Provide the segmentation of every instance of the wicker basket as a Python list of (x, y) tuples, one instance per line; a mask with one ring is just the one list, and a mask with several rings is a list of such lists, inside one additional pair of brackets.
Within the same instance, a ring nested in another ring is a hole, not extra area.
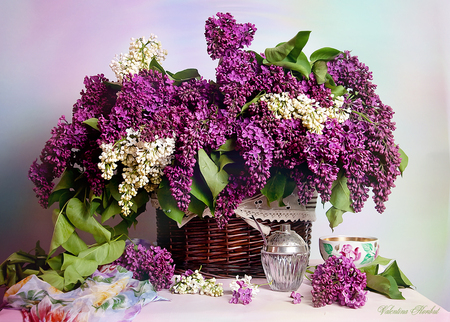
[[(261, 250), (263, 242), (260, 232), (247, 224), (242, 218), (233, 216), (224, 229), (219, 229), (214, 218), (208, 217), (201, 219), (196, 217), (180, 228), (175, 221), (168, 218), (161, 209), (157, 209), (157, 241), (158, 245), (165, 248), (172, 253), (177, 273), (181, 273), (188, 269), (196, 270), (202, 266), (201, 272), (208, 277), (233, 277), (246, 274), (255, 277), (265, 277), (261, 261)], [(286, 221), (291, 225), (291, 229), (296, 231), (310, 246), (312, 221), (299, 221)], [(285, 221), (258, 221), (263, 224), (269, 226), (274, 230)]]

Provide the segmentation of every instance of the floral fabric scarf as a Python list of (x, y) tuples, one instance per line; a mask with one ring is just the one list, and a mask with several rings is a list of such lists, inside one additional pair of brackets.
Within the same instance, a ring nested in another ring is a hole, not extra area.
[(22, 310), (25, 322), (36, 322), (40, 321), (51, 322), (55, 321), (70, 322), (87, 322), (92, 321), (101, 322), (132, 321), (139, 313), (145, 304), (155, 301), (166, 300), (158, 295), (149, 281), (139, 281), (132, 278), (133, 273), (119, 266), (109, 265), (97, 271), (84, 282), (82, 286), (72, 291), (64, 293), (33, 275), (26, 278), (12, 287), (5, 293), (4, 300), (10, 307)]

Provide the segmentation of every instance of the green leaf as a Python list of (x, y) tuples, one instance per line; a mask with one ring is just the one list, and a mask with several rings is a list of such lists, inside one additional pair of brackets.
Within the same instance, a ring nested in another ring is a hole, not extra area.
[(60, 212), (55, 223), (54, 228), (52, 239), (50, 245), (49, 256), (60, 246), (66, 242), (71, 236), (75, 230), (75, 228), (62, 212)]
[(74, 169), (66, 169), (63, 173), (59, 181), (56, 185), (53, 190), (53, 192), (64, 189), (69, 189), (74, 187), (75, 178), (79, 175), (78, 171)]
[(218, 162), (219, 170), (220, 171), (227, 165), (233, 163), (235, 163), (235, 161), (229, 157), (229, 155), (225, 153), (222, 153), (219, 158)]
[(96, 261), (88, 259), (70, 255), (71, 254), (64, 253), (63, 256), (63, 264), (61, 268), (61, 270), (67, 270), (68, 267), (71, 266), (77, 271), (79, 275), (84, 276), (89, 276), (95, 272), (98, 266)]
[(265, 51), (265, 56), (268, 62), (272, 63), (279, 62), (283, 60), (293, 51), (292, 56), (298, 56), (302, 51), (308, 40), (310, 35), (311, 31), (299, 31), (297, 35), (290, 40), (276, 47), (272, 48), (267, 48)]
[(59, 201), (62, 195), (70, 191), (66, 189), (61, 189), (56, 191), (55, 191), (51, 193), (48, 199), (48, 204), (47, 208), (54, 204), (54, 203)]
[(378, 273), (379, 265), (377, 264), (373, 264), (374, 262), (370, 263), (372, 264), (362, 267), (361, 267), (358, 269), (362, 272), (365, 272), (367, 274), (377, 275)]
[(117, 200), (113, 199), (111, 202), (102, 213), (101, 218), (101, 222), (102, 224), (113, 216), (121, 213), (121, 208), (119, 205)]
[(182, 71), (178, 72), (174, 74), (168, 71), (167, 70), (167, 74), (175, 80), (180, 82), (187, 81), (193, 79), (200, 78), (201, 76), (198, 71), (197, 69), (189, 68), (191, 69), (186, 69)]
[(61, 270), (63, 257), (63, 254), (61, 253), (56, 256), (49, 259), (47, 261), (48, 264), (52, 270), (57, 271)]
[(263, 63), (264, 58), (258, 53), (254, 51), (250, 51), (252, 50), (248, 51), (249, 52), (254, 53), (255, 57), (255, 59), (259, 65), (262, 65)]
[(57, 272), (53, 270), (48, 270), (50, 271), (44, 271), (42, 275), (39, 276), (40, 278), (50, 284), (54, 287), (62, 291), (64, 288), (64, 278), (57, 273)]
[(315, 76), (317, 84), (320, 85), (325, 83), (327, 79), (327, 77), (326, 77), (328, 69), (327, 68), (327, 64), (325, 61), (319, 60), (321, 61), (316, 61), (313, 65), (312, 70)]
[(198, 158), (199, 168), (212, 194), (214, 199), (216, 198), (219, 193), (223, 190), (228, 183), (228, 173), (223, 170), (224, 169), (220, 170), (215, 163), (214, 163), (203, 149), (198, 150)]
[(270, 64), (283, 67), (284, 68), (299, 72), (303, 76), (308, 79), (311, 72), (311, 66), (305, 54), (302, 51), (295, 62), (293, 62), (289, 59), (288, 58), (281, 61), (270, 63)]
[(381, 275), (385, 277), (391, 277), (395, 280), (398, 285), (404, 287), (408, 287), (412, 286), (412, 284), (409, 279), (405, 276), (401, 270), (400, 270), (396, 261), (394, 261), (390, 266), (386, 268), (384, 272), (379, 275)]
[(157, 70), (158, 71), (164, 75), (166, 75), (166, 71), (164, 69), (155, 58), (152, 58), (151, 62), (149, 64), (149, 69), (153, 70)]
[(188, 208), (189, 212), (190, 210), (191, 212), (201, 216), (203, 214), (204, 210), (206, 207), (205, 203), (204, 203), (192, 195), (190, 197), (190, 202)]
[(261, 193), (266, 197), (269, 204), (270, 206), (270, 203), (276, 200), (282, 200), (284, 194), (286, 182), (287, 180), (286, 176), (280, 172), (278, 172), (274, 174), (276, 175), (271, 176), (264, 187), (261, 189)]
[(64, 271), (64, 289), (65, 291), (69, 291), (73, 289), (78, 283), (80, 283), (84, 282), (84, 280), (83, 276), (79, 273), (78, 272), (74, 266), (68, 266)]
[(103, 265), (108, 264), (114, 261), (119, 258), (122, 254), (124, 250), (125, 246), (125, 241), (121, 240), (116, 240), (109, 243), (105, 243), (101, 245), (92, 247), (84, 251), (79, 253), (78, 257), (86, 259), (95, 261), (99, 265)]
[(334, 228), (338, 226), (339, 224), (343, 222), (343, 218), (342, 215), (346, 212), (333, 206), (326, 212), (326, 215), (328, 219), (329, 223), (329, 227), (334, 231)]
[(265, 91), (260, 91), (254, 98), (242, 106), (241, 113), (245, 112), (249, 107), (252, 104), (257, 103), (262, 96), (265, 95)]
[(355, 212), (351, 206), (350, 191), (347, 186), (347, 178), (341, 173), (340, 173), (334, 183), (330, 200), (331, 204), (336, 208), (344, 211), (345, 212)]
[(400, 156), (401, 158), (401, 162), (399, 166), (399, 169), (402, 175), (408, 164), (409, 159), (405, 152), (400, 148), (399, 149)]
[(392, 260), (392, 259), (385, 258), (381, 256), (377, 256), (377, 257), (371, 265), (374, 265), (379, 264), (384, 266), (389, 264)]
[(205, 204), (208, 208), (212, 209), (213, 208), (213, 204), (214, 202), (212, 194), (200, 172), (195, 169), (194, 174), (191, 178), (192, 180), (191, 189), (190, 193), (196, 198)]
[(371, 290), (382, 294), (387, 296), (392, 299), (404, 299), (401, 293), (398, 289), (398, 286), (392, 276), (385, 277), (380, 275), (374, 275), (367, 272), (366, 273), (367, 285), (366, 287)]
[(120, 91), (122, 89), (122, 85), (120, 83), (116, 82), (110, 82), (104, 81), (103, 83), (107, 86), (113, 89), (113, 90)]
[(89, 212), (85, 205), (77, 198), (72, 198), (69, 202), (67, 206), (66, 213), (68, 218), (72, 224), (76, 227), (93, 235), (103, 237), (109, 241), (111, 237), (111, 233), (106, 229), (91, 216), (90, 217)]
[(99, 206), (100, 206), (101, 202), (100, 200), (93, 200), (93, 201), (89, 203), (89, 216), (93, 216)]
[(177, 202), (172, 195), (170, 190), (170, 186), (168, 180), (166, 176), (164, 176), (161, 182), (157, 191), (157, 195), (159, 203), (162, 209), (167, 216), (172, 219), (180, 223), (185, 215), (184, 212), (179, 209), (177, 205)]
[(336, 97), (338, 96), (342, 96), (347, 93), (347, 90), (342, 85), (330, 87), (331, 86), (324, 85), (327, 87), (331, 89), (331, 93)]
[(137, 212), (138, 210), (138, 209), (145, 205), (149, 200), (149, 194), (145, 191), (147, 190), (141, 190), (136, 196), (132, 198), (133, 205), (137, 206), (136, 207), (136, 210), (133, 211)]
[(76, 231), (74, 231), (70, 237), (66, 242), (62, 244), (62, 247), (69, 252), (75, 255), (77, 255), (82, 251), (83, 251), (88, 248), (88, 247), (84, 241), (80, 238)]
[(234, 151), (236, 147), (236, 140), (234, 139), (227, 139), (225, 143), (218, 148), (217, 151), (222, 152), (227, 152)]
[(338, 50), (333, 48), (328, 47), (324, 47), (313, 52), (310, 56), (311, 63), (312, 62), (318, 61), (320, 60), (325, 61), (329, 61), (333, 59), (341, 53), (342, 52)]
[(98, 118), (91, 118), (89, 119), (82, 122), (82, 123), (87, 125), (93, 128), (98, 131), (100, 131), (100, 130), (98, 126)]
[(121, 194), (118, 189), (119, 183), (120, 185), (120, 180), (119, 176), (113, 176), (109, 182), (106, 187), (109, 191), (114, 199), (117, 201), (120, 201), (121, 199)]

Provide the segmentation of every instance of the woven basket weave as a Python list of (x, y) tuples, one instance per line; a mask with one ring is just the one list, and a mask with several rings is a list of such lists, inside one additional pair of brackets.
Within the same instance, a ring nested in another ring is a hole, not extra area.
[[(195, 270), (201, 268), (202, 274), (211, 277), (233, 277), (246, 274), (255, 277), (265, 277), (261, 261), (261, 250), (263, 242), (260, 232), (250, 226), (241, 218), (233, 216), (224, 229), (219, 229), (214, 218), (208, 217), (201, 219), (196, 217), (179, 229), (176, 222), (168, 218), (161, 209), (157, 209), (157, 244), (171, 252), (177, 274), (189, 269)], [(292, 230), (296, 231), (310, 246), (312, 222), (308, 221), (258, 221), (263, 224), (270, 226), (272, 231), (277, 230), (282, 223), (289, 223)]]

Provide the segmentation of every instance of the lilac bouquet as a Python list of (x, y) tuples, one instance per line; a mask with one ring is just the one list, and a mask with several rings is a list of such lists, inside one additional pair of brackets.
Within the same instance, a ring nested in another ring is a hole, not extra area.
[[(208, 54), (218, 62), (215, 81), (204, 80), (194, 68), (174, 73), (165, 70), (161, 64), (167, 54), (156, 37), (132, 39), (129, 53), (118, 57), (110, 64), (118, 79), (113, 82), (100, 75), (85, 78), (85, 89), (74, 106), (71, 123), (61, 117), (40, 157), (30, 168), (29, 176), (42, 206), (59, 205), (50, 254), (60, 246), (78, 258), (87, 247), (76, 232), (78, 228), (95, 236), (100, 251), (111, 255), (103, 260), (116, 260), (124, 244), (117, 244), (145, 209), (151, 195), (156, 195), (163, 211), (169, 217), (180, 222), (187, 211), (201, 215), (206, 208), (210, 209), (220, 227), (224, 227), (240, 203), (246, 198), (262, 193), (270, 202), (282, 200), (297, 188), (299, 201), (306, 204), (316, 191), (323, 201), (332, 203), (327, 215), (332, 228), (340, 224), (344, 212), (359, 212), (372, 191), (377, 211), (381, 212), (396, 178), (406, 166), (407, 159), (394, 140), (393, 110), (379, 99), (368, 68), (349, 52), (326, 47), (314, 51), (308, 59), (303, 50), (310, 36), (310, 31), (300, 31), (290, 40), (259, 54), (244, 48), (250, 45), (256, 30), (252, 23), (238, 23), (229, 13), (219, 13), (207, 20), (205, 34)], [(120, 216), (121, 222), (112, 228), (104, 223), (114, 216)], [(62, 261), (57, 259), (53, 265), (58, 268)], [(101, 218), (101, 223), (94, 218), (97, 213)]]
[(171, 279), (174, 274), (175, 269), (171, 255), (167, 250), (158, 246), (154, 246), (150, 245), (148, 249), (141, 244), (135, 245), (131, 243), (125, 248), (125, 250), (121, 257), (112, 263), (114, 265), (118, 265), (123, 267), (129, 271), (133, 272), (133, 278), (141, 281), (148, 280), (154, 287), (156, 291), (169, 288), (171, 284)]
[(311, 277), (312, 292), (312, 299), (314, 307), (320, 307), (337, 302), (343, 306), (347, 306), (351, 308), (358, 308), (364, 305), (367, 299), (366, 295), (368, 291), (365, 290), (367, 282), (365, 273), (356, 268), (351, 258), (342, 255), (341, 257), (331, 256), (322, 264), (318, 265)]

